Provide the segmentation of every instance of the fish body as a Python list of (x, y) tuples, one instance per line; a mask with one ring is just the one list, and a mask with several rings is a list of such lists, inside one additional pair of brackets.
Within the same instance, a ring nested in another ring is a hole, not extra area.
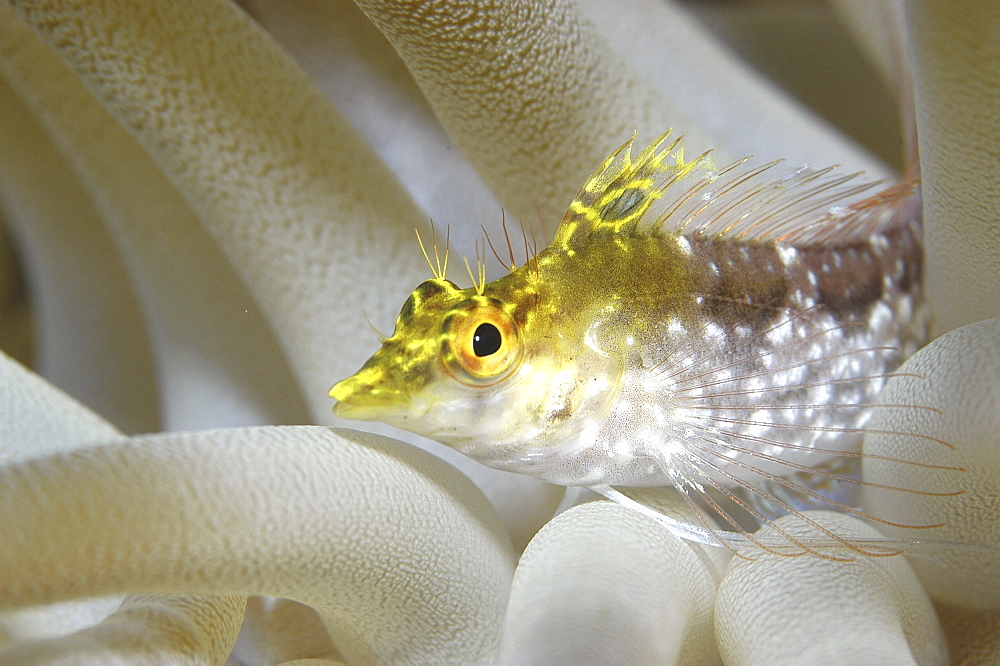
[(839, 504), (825, 486), (852, 482), (837, 461), (856, 459), (868, 410), (888, 374), (925, 341), (929, 317), (921, 295), (921, 252), (915, 188), (906, 184), (852, 205), (843, 204), (863, 191), (847, 176), (742, 162), (717, 170), (703, 157), (684, 163), (676, 142), (665, 147), (665, 136), (633, 158), (627, 143), (603, 164), (575, 198), (551, 245), (500, 279), (461, 290), (441, 273), (420, 285), (402, 307), (394, 332), (361, 370), (332, 388), (337, 416), (383, 421), (444, 443), (489, 466), (575, 487), (671, 486), (735, 527), (738, 521), (723, 503), (742, 508), (760, 521), (816, 503)]

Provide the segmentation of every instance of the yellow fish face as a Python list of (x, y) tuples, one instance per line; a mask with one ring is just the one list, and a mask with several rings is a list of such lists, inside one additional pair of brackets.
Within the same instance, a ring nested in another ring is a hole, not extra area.
[(420, 284), (405, 302), (397, 318), (393, 335), (383, 341), (383, 346), (356, 374), (336, 384), (328, 394), (338, 401), (334, 408), (335, 415), (345, 418), (367, 420), (384, 420), (395, 414), (394, 423), (410, 414), (419, 415), (419, 402), (413, 398), (424, 386), (438, 382), (447, 374), (442, 359), (442, 319), (467, 298), (453, 283), (446, 280), (432, 279)]
[(605, 410), (615, 392), (618, 373), (615, 362), (581, 336), (569, 336), (544, 324), (554, 319), (535, 316), (546, 307), (539, 293), (525, 286), (526, 276), (518, 271), (481, 289), (460, 289), (447, 280), (436, 278), (422, 283), (407, 300), (398, 316), (394, 333), (357, 373), (333, 386), (329, 395), (338, 401), (333, 412), (343, 418), (380, 421), (441, 441), (489, 465), (522, 469), (525, 460), (577, 437), (587, 421)]

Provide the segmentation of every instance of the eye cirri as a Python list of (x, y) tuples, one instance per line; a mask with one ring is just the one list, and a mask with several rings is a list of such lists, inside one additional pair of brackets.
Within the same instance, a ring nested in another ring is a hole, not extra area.
[(500, 302), (490, 298), (480, 296), (467, 300), (454, 307), (444, 319), (442, 335), (442, 360), (447, 371), (457, 381), (470, 386), (485, 387), (498, 383), (512, 374), (518, 367), (523, 356), (523, 341), (516, 323)]

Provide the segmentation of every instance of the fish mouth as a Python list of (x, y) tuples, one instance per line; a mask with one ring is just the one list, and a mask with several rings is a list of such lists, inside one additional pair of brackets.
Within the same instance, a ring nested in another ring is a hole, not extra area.
[(410, 401), (408, 396), (398, 389), (388, 388), (369, 381), (360, 373), (336, 383), (327, 394), (338, 402), (332, 408), (337, 417), (354, 420), (385, 420), (389, 414), (406, 408)]

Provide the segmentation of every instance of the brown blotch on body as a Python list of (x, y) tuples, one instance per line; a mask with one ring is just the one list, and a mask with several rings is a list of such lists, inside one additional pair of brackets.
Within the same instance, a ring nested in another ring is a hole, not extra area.
[(840, 317), (865, 314), (872, 304), (881, 299), (884, 293), (884, 282), (885, 272), (877, 255), (865, 244), (839, 248), (834, 248), (804, 253), (803, 260), (808, 269), (816, 276), (816, 291), (818, 305)]
[(707, 316), (721, 326), (730, 327), (741, 324), (762, 328), (782, 314), (789, 289), (784, 269), (779, 256), (773, 245), (755, 244), (735, 244), (718, 241), (709, 241), (692, 244), (696, 262), (704, 264), (701, 272), (704, 277), (703, 290), (699, 295), (704, 299), (703, 309)]

